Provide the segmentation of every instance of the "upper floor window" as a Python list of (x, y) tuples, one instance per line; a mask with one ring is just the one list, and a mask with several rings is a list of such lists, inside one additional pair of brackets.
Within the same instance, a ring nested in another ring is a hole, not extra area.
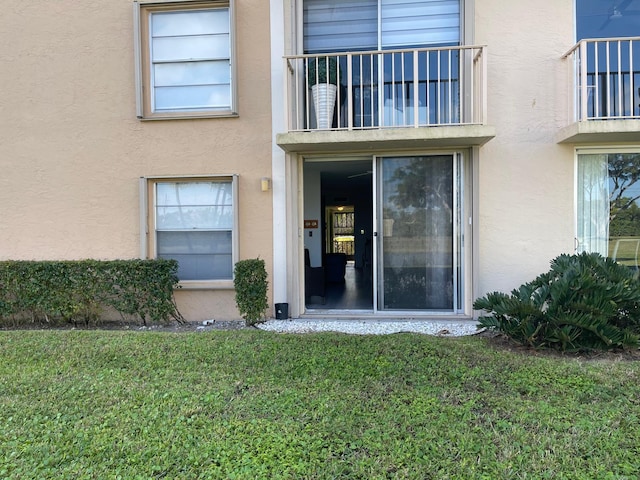
[(458, 45), (460, 41), (460, 0), (304, 0), (304, 53), (370, 50), (439, 45)]
[(151, 4), (136, 3), (138, 52), (138, 116), (144, 118), (220, 116), (235, 115), (235, 81), (233, 54), (234, 49), (232, 4), (227, 1), (207, 1), (203, 2)]
[(598, 38), (631, 37), (638, 36), (640, 29), (640, 0), (576, 0), (576, 36), (578, 41), (583, 39)]
[[(310, 128), (345, 128), (350, 121), (357, 128), (438, 124), (458, 124), (461, 118), (460, 53), (455, 47), (429, 50), (424, 47), (453, 47), (461, 44), (464, 0), (303, 0), (303, 51), (318, 57), (309, 57), (307, 72), (313, 72), (314, 62), (325, 62), (329, 69), (332, 63), (337, 65), (335, 121), (331, 111), (315, 114), (315, 102), (307, 102), (314, 111), (308, 115)], [(323, 58), (323, 53), (352, 52), (352, 55), (338, 55)], [(320, 81), (319, 77), (309, 81), (309, 90)]]

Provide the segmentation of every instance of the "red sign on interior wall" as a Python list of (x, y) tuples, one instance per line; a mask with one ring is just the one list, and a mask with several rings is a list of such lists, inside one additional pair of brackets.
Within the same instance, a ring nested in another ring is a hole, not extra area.
[(305, 229), (310, 228), (318, 228), (318, 220), (304, 220), (304, 227)]

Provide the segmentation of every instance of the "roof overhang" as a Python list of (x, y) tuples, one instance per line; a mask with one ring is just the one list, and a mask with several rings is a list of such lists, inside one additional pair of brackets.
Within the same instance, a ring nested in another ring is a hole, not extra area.
[(484, 125), (459, 125), (453, 126), (422, 127), (414, 128), (388, 128), (384, 129), (294, 132), (277, 134), (276, 141), (279, 146), (288, 153), (309, 153), (314, 152), (333, 153), (396, 150), (407, 150), (480, 146), (495, 137), (495, 127)]

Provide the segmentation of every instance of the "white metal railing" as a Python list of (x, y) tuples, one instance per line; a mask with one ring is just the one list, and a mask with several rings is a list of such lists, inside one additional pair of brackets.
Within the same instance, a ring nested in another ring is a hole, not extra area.
[(627, 119), (640, 118), (640, 37), (619, 38), (585, 39), (580, 41), (569, 50), (562, 58), (572, 60), (568, 62), (569, 74), (573, 81), (570, 85), (570, 121), (600, 120), (605, 119)]
[[(425, 48), (290, 56), (285, 57), (289, 119), (289, 131), (375, 129), (393, 127), (416, 127), (486, 123), (486, 61), (485, 46), (458, 46), (454, 47)], [(334, 83), (335, 101), (331, 92), (325, 93), (327, 83)], [(323, 109), (322, 101), (334, 107), (332, 111)], [(314, 95), (321, 100), (314, 104)], [(325, 86), (312, 88), (314, 84)]]

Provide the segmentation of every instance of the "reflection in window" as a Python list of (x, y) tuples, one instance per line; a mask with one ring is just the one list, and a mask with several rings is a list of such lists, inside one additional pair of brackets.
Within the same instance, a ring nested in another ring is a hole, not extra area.
[(593, 154), (580, 154), (578, 158), (578, 188), (577, 219), (578, 251), (596, 252), (612, 258), (622, 264), (634, 269), (639, 268), (640, 240), (640, 153), (595, 153)]
[(173, 110), (231, 109), (230, 50), (229, 8), (217, 8), (219, 9), (152, 13), (150, 19), (150, 44), (152, 95), (152, 111)]
[(380, 253), (382, 257), (382, 273), (379, 277), (379, 289), (382, 302), (381, 309), (394, 310), (434, 310), (449, 311), (455, 308), (459, 259), (453, 253), (460, 248), (455, 226), (458, 221), (458, 214), (454, 206), (454, 163), (451, 155), (425, 157), (386, 157), (382, 159), (382, 234)]
[(140, 118), (181, 118), (235, 115), (235, 81), (233, 51), (234, 39), (233, 0), (209, 0), (169, 3), (158, 0), (158, 4), (135, 2), (135, 29), (136, 53), (137, 113)]
[(156, 250), (158, 258), (169, 258), (177, 260), (179, 264), (178, 277), (182, 280), (200, 280), (231, 279), (233, 266), (233, 237), (234, 221), (232, 183), (231, 179), (223, 181), (163, 181), (155, 184), (155, 207)]
[(577, 40), (597, 38), (629, 37), (637, 36), (640, 28), (640, 18), (637, 14), (640, 10), (640, 0), (611, 1), (599, 0), (576, 0), (576, 26)]
[[(338, 93), (341, 125), (336, 127), (346, 127), (348, 122), (347, 88), (351, 88), (353, 119), (355, 128), (393, 126), (455, 124), (460, 122), (459, 51), (421, 51), (414, 65), (413, 52), (399, 53), (392, 50), (426, 47), (456, 46), (460, 44), (460, 0), (304, 0), (304, 52), (313, 54), (331, 52), (354, 52), (351, 61), (352, 85), (347, 85), (347, 56), (340, 56), (341, 84)], [(385, 54), (357, 53), (357, 52), (386, 50)]]
[(576, 23), (577, 41), (585, 39), (596, 39), (585, 44), (586, 57), (580, 59), (586, 63), (587, 113), (586, 117), (595, 119), (640, 116), (640, 93), (637, 88), (640, 84), (640, 41), (630, 39), (638, 36), (640, 29), (640, 0), (611, 1), (595, 0), (576, 0)]

